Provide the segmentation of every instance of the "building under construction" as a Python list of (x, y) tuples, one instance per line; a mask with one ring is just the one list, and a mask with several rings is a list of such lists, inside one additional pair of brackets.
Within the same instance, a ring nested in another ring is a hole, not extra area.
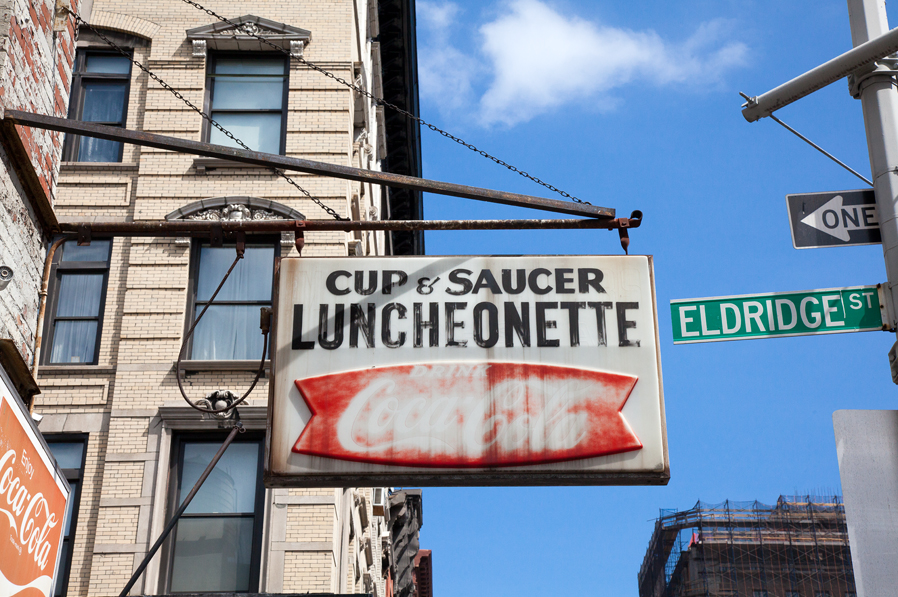
[(714, 505), (699, 502), (692, 509), (684, 511), (662, 510), (638, 576), (640, 597), (855, 597), (855, 583), (851, 561), (844, 506), (840, 497), (780, 496), (774, 506), (756, 502), (726, 502)]

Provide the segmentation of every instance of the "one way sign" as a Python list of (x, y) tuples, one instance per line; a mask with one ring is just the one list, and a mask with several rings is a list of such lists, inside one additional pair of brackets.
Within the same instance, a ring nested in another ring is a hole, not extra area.
[(796, 249), (881, 244), (881, 236), (873, 189), (786, 195), (793, 245)]

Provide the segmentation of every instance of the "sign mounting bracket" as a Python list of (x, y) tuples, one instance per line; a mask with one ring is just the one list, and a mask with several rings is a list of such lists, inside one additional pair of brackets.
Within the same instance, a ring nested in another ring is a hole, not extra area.
[(171, 151), (222, 159), (273, 168), (407, 189), (507, 205), (593, 218), (614, 218), (615, 210), (610, 208), (481, 188), (391, 173), (367, 170), (280, 155), (245, 150), (122, 128), (13, 110), (6, 110), (3, 119), (14, 124), (127, 143)]

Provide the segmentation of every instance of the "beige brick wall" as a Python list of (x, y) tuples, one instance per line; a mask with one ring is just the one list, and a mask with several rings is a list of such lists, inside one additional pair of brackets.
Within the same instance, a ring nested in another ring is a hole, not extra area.
[(334, 510), (332, 506), (320, 505), (312, 506), (288, 506), (286, 521), (286, 540), (290, 542), (313, 541), (332, 541)]
[[(138, 462), (107, 462), (103, 485), (103, 497), (114, 499), (141, 497), (141, 483), (144, 470), (144, 463)], [(114, 445), (114, 440), (118, 439), (110, 428), (110, 446)]]
[(139, 507), (119, 507), (117, 508), (102, 508), (99, 513), (97, 525), (96, 542), (102, 544), (133, 544), (136, 540), (136, 534), (139, 512)]
[(106, 451), (107, 434), (103, 432), (91, 433), (88, 438), (85, 470), (82, 479), (78, 518), (75, 533), (72, 562), (68, 587), (68, 595), (88, 595), (93, 560), (93, 547), (96, 535), (97, 521), (104, 468), (102, 455)]
[(298, 593), (311, 592), (330, 592), (334, 565), (330, 554), (320, 553), (288, 552), (285, 559), (284, 592), (294, 592)]
[[(101, 430), (91, 430), (68, 596), (117, 596), (169, 515), (169, 447), (174, 432), (159, 415), (162, 405), (182, 404), (173, 367), (184, 335), (191, 259), (190, 244), (162, 238), (115, 238), (102, 325), (99, 362), (96, 366), (42, 367), (37, 411), (45, 415), (48, 430), (78, 432), (77, 415), (103, 421)], [(279, 202), (316, 220), (330, 217), (319, 207), (266, 169), (250, 168), (195, 170), (194, 156), (126, 145), (121, 164), (64, 163), (59, 177), (57, 207), (61, 221), (159, 221), (173, 211), (198, 200), (226, 196), (250, 196)], [(343, 490), (313, 489), (267, 490), (263, 581), (260, 592), (365, 592), (360, 573), (354, 579), (355, 546), (360, 536), (377, 536), (377, 528), (357, 533), (344, 545), (351, 519)], [(168, 3), (162, 16), (158, 4), (139, 0), (94, 0), (92, 24), (142, 37), (150, 42), (133, 55), (199, 107), (205, 102), (206, 61), (194, 56), (184, 31), (214, 22), (212, 18), (183, 3)], [(352, 91), (293, 61), (290, 69), (285, 154), (333, 163), (378, 168), (355, 143), (356, 107)], [(312, 31), (312, 42), (305, 48), (305, 57), (347, 80), (354, 80), (360, 66), (356, 46), (368, 47), (364, 22), (359, 42), (352, 17), (354, 3), (367, 16), (366, 0), (307, 0), (303, 2), (207, 0), (208, 8), (231, 17), (252, 14)], [(132, 71), (127, 120), (128, 128), (202, 141), (202, 118), (135, 67)], [(361, 213), (379, 202), (379, 190), (341, 180), (291, 173), (299, 184), (339, 213), (347, 216), (353, 196), (362, 197)], [(224, 387), (242, 394), (254, 375), (246, 371), (187, 371), (182, 378), (185, 390), (193, 400)], [(348, 236), (341, 232), (306, 233), (304, 256), (345, 255)], [(134, 590), (134, 595), (161, 591), (166, 563), (164, 550)], [(252, 404), (265, 405), (269, 380), (261, 379), (252, 396)], [(367, 115), (370, 143), (377, 133), (373, 109)], [(380, 556), (377, 550), (373, 576), (380, 579)], [(370, 55), (363, 55), (360, 68), (370, 69)], [(378, 522), (370, 513), (370, 489), (365, 491), (372, 526)], [(197, 414), (196, 429), (206, 428)], [(282, 246), (282, 256), (296, 250)]]
[(89, 587), (87, 594), (95, 596), (118, 595), (131, 576), (133, 557), (129, 554), (95, 554), (92, 560), (92, 568)]

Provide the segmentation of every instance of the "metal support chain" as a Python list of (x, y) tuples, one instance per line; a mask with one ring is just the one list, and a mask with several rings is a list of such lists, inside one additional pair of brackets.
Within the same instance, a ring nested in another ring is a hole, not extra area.
[[(386, 107), (451, 140), (512, 171), (566, 198), (578, 203), (590, 205), (590, 203), (568, 193), (508, 163), (434, 125), (416, 115), (369, 92), (363, 88), (336, 75), (300, 56), (294, 56), (287, 50), (277, 45), (257, 34), (247, 32), (246, 35), (252, 37), (278, 51), (295, 59), (302, 64), (349, 88), (373, 101), (377, 105)], [(239, 25), (192, 0), (181, 0), (187, 4), (225, 23), (237, 28)]]
[[(66, 7), (61, 7), (66, 11), (80, 24), (85, 25), (108, 45), (124, 56), (147, 75), (197, 113), (210, 124), (247, 151), (253, 151), (250, 147), (235, 136), (209, 115), (189, 100), (141, 63), (133, 58), (128, 52), (116, 44), (93, 26), (82, 19), (77, 13)], [(338, 220), (345, 220), (349, 219), (341, 216), (334, 210), (312, 195), (284, 172), (276, 168), (270, 168), (271, 171), (294, 187), (324, 210), (327, 214)]]

